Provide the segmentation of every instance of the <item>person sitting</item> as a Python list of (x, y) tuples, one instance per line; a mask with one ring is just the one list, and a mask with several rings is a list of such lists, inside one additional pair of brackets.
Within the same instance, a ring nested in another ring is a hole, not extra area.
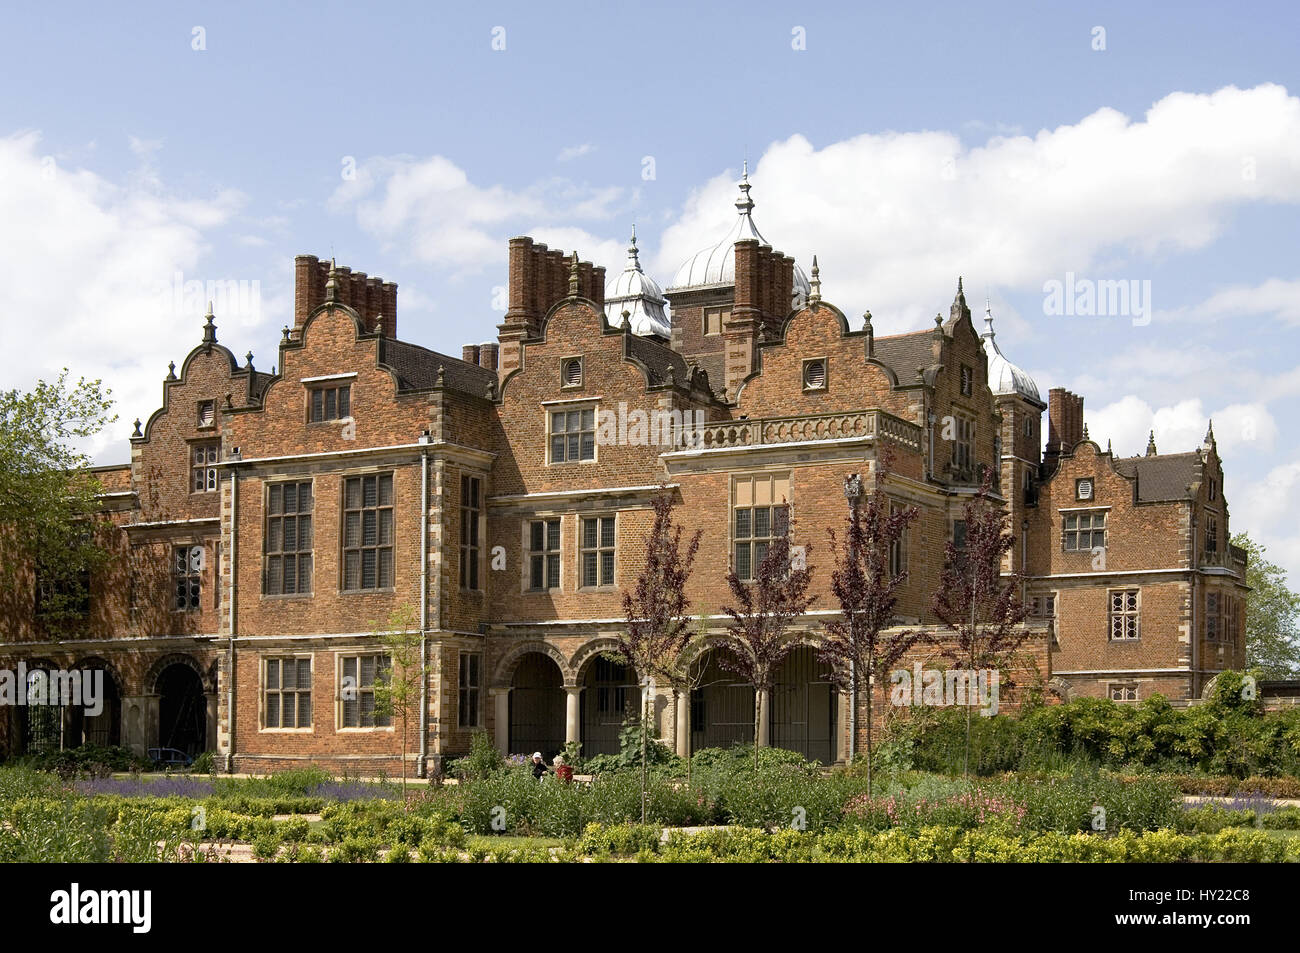
[(532, 759), (532, 766), (531, 768), (534, 778), (540, 781), (548, 772), (547, 766), (546, 766), (541, 752), (534, 752)]

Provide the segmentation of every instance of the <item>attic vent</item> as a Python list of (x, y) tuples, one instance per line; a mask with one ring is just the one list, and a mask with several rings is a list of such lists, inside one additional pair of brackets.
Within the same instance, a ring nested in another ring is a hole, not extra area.
[(199, 428), (213, 427), (215, 423), (215, 400), (205, 400), (198, 403), (197, 424)]
[(1076, 494), (1078, 499), (1083, 500), (1091, 500), (1093, 497), (1093, 481), (1089, 478), (1085, 478), (1077, 481), (1076, 486)]
[(822, 359), (814, 359), (803, 362), (803, 385), (805, 390), (822, 390), (826, 388), (826, 362)]
[(562, 364), (562, 381), (564, 386), (569, 387), (578, 386), (582, 384), (583, 375), (582, 360), (579, 358), (566, 359)]

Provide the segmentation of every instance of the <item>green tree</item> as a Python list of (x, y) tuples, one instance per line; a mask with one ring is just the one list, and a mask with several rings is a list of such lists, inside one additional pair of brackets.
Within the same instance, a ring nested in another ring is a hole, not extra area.
[(406, 808), (407, 762), (409, 735), (409, 722), (412, 714), (418, 714), (425, 669), (422, 647), (422, 635), (415, 611), (408, 605), (403, 605), (391, 613), (382, 629), (377, 623), (371, 623), (374, 632), (389, 658), (389, 667), (374, 683), (375, 715), (398, 719), (400, 725), (403, 804)]
[(1251, 589), (1245, 603), (1246, 668), (1259, 670), (1265, 678), (1295, 678), (1300, 672), (1300, 594), (1290, 589), (1285, 569), (1265, 558), (1266, 548), (1244, 532), (1233, 535), (1231, 542), (1248, 553), (1246, 583)]
[[(112, 556), (104, 541), (109, 526), (97, 498), (104, 487), (86, 469), (91, 462), (77, 446), (118, 419), (111, 412), (111, 392), (99, 380), (70, 382), (66, 368), (53, 383), (40, 380), (31, 391), (0, 390), (0, 523), (4, 553), (0, 560), (0, 590), (11, 594), (30, 590), (22, 583), (27, 573), (34, 573), (38, 615), (44, 624), (57, 627), (83, 616), (88, 593), (89, 575), (105, 565)], [(7, 606), (8, 612), (23, 612), (21, 605)]]

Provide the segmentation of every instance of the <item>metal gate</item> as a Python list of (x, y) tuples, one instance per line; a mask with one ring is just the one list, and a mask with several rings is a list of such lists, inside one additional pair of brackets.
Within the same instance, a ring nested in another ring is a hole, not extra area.
[(830, 667), (818, 660), (814, 649), (804, 646), (793, 650), (777, 671), (772, 691), (769, 722), (771, 746), (800, 752), (805, 758), (827, 764), (835, 761), (836, 692), (829, 679)]
[(625, 721), (636, 716), (640, 691), (636, 680), (628, 667), (599, 656), (589, 667), (581, 697), (582, 757), (588, 757), (600, 754), (618, 754), (620, 732)]
[(565, 740), (565, 697), (562, 676), (554, 661), (541, 653), (530, 653), (523, 656), (516, 667), (509, 696), (509, 752), (530, 755), (539, 750), (548, 761), (563, 748)]
[(718, 652), (711, 653), (699, 686), (691, 694), (691, 751), (712, 747), (728, 747), (738, 744), (753, 744), (754, 694), (752, 687), (739, 676), (718, 665)]

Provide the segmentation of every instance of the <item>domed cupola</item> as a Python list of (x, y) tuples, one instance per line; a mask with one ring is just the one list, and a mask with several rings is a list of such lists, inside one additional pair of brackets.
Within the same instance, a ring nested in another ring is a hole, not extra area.
[(1005, 358), (996, 343), (991, 310), (986, 300), (986, 311), (984, 319), (986, 329), (981, 336), (987, 353), (988, 383), (995, 396), (1019, 396), (1041, 405), (1041, 399), (1035, 382), (1028, 374)]
[(658, 284), (642, 270), (639, 260), (635, 230), (633, 225), (626, 268), (607, 285), (605, 297), (605, 310), (608, 323), (616, 328), (622, 325), (624, 311), (629, 313), (628, 319), (633, 333), (644, 336), (658, 336), (668, 339), (671, 335), (671, 324), (664, 310), (666, 301)]
[[(759, 231), (752, 218), (752, 211), (755, 204), (749, 194), (751, 188), (748, 179), (746, 162), (740, 186), (740, 196), (735, 203), (738, 213), (738, 220), (720, 242), (695, 254), (680, 267), (669, 290), (676, 291), (709, 287), (734, 285), (734, 246), (736, 242), (747, 239), (756, 239), (761, 245), (772, 247)], [(793, 269), (793, 281), (792, 308), (802, 307), (810, 290), (808, 278), (797, 262)]]

